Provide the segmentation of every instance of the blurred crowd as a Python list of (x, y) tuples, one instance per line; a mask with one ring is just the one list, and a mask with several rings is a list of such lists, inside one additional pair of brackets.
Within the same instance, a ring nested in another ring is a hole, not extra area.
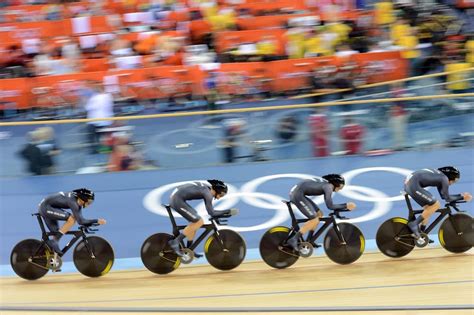
[[(348, 56), (359, 53), (400, 50), (404, 58), (410, 61), (412, 75), (422, 74), (451, 63), (472, 63), (474, 57), (473, 20), (472, 12), (455, 6), (449, 2), (440, 3), (425, 1), (375, 2), (373, 14), (360, 14), (352, 19), (336, 18), (323, 20), (309, 10), (274, 10), (253, 12), (230, 5), (231, 1), (223, 2), (207, 1), (185, 2), (169, 0), (152, 0), (139, 4), (133, 0), (123, 0), (125, 5), (136, 7), (138, 16), (133, 18), (118, 14), (107, 9), (107, 1), (73, 2), (75, 1), (4, 1), (0, 16), (0, 21), (8, 25), (6, 17), (14, 13), (9, 11), (9, 5), (50, 3), (44, 9), (44, 14), (18, 15), (14, 22), (46, 20), (59, 20), (67, 18), (106, 15), (109, 23), (114, 25), (114, 32), (72, 37), (64, 36), (49, 38), (33, 38), (1, 48), (5, 51), (0, 56), (1, 74), (5, 77), (38, 76), (71, 73), (83, 71), (83, 59), (107, 59), (107, 68), (137, 68), (167, 65), (197, 64), (219, 62), (265, 61), (322, 56)], [(253, 41), (240, 42), (236, 40), (219, 51), (216, 46), (216, 35), (223, 31), (242, 29), (237, 21), (261, 15), (280, 15), (296, 15), (277, 26), (272, 26), (270, 30), (279, 29), (285, 30), (284, 36), (286, 45), (283, 51), (278, 49), (279, 39), (270, 34)], [(197, 37), (193, 31), (193, 21), (205, 21), (210, 29)], [(343, 9), (335, 5), (323, 7), (327, 14), (338, 15)], [(186, 11), (188, 19), (181, 21), (170, 18), (171, 14)], [(136, 19), (142, 17), (141, 13), (149, 13), (151, 17), (137, 23)], [(355, 12), (370, 12), (359, 9)], [(300, 17), (301, 13), (309, 16)]]

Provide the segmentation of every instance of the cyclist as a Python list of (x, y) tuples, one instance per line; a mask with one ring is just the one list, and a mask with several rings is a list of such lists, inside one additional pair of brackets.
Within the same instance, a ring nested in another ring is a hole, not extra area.
[(306, 196), (315, 196), (324, 195), (324, 200), (327, 207), (332, 210), (341, 210), (345, 209), (352, 210), (357, 206), (352, 202), (341, 204), (333, 204), (332, 197), (332, 193), (340, 191), (345, 186), (345, 180), (340, 174), (329, 174), (318, 178), (303, 180), (293, 187), (290, 192), (290, 201), (295, 204), (302, 214), (309, 219), (292, 238), (291, 238), (286, 242), (296, 251), (298, 251), (298, 241), (301, 236), (307, 232), (315, 230), (323, 214), (316, 204)]
[[(90, 190), (86, 188), (81, 188), (68, 192), (61, 192), (54, 194), (48, 196), (41, 201), (39, 205), (39, 212), (50, 231), (55, 233), (52, 239), (48, 239), (48, 244), (55, 253), (61, 255), (63, 254), (59, 246), (59, 241), (63, 235), (69, 231), (76, 221), (81, 225), (89, 225), (95, 223), (101, 224), (106, 224), (106, 220), (102, 219), (85, 219), (82, 215), (82, 209), (89, 206), (94, 201), (95, 197), (94, 193)], [(63, 226), (59, 229), (58, 221), (66, 221)], [(72, 214), (64, 210), (65, 209), (70, 209)]]
[(460, 177), (460, 172), (456, 167), (450, 166), (446, 166), (436, 169), (424, 169), (413, 172), (406, 179), (404, 188), (407, 194), (413, 198), (425, 210), (414, 220), (408, 222), (408, 226), (412, 231), (417, 239), (421, 236), (420, 234), (425, 228), (431, 215), (437, 211), (441, 207), (440, 202), (433, 197), (433, 195), (423, 188), (436, 186), (440, 195), (446, 202), (451, 202), (461, 200), (470, 201), (472, 198), (471, 194), (466, 192), (462, 194), (453, 195), (449, 195), (449, 185), (451, 185), (458, 181)]
[[(171, 248), (175, 251), (178, 256), (182, 257), (183, 255), (180, 249), (180, 242), (185, 238), (187, 238), (189, 242), (192, 242), (197, 231), (204, 223), (203, 219), (198, 214), (196, 210), (187, 203), (188, 200), (204, 199), (206, 209), (210, 216), (216, 216), (220, 211), (214, 210), (212, 203), (213, 198), (219, 199), (226, 195), (228, 191), (228, 187), (223, 181), (212, 179), (205, 182), (194, 182), (182, 185), (176, 188), (172, 193), (170, 197), (170, 206), (177, 212), (190, 222), (179, 235), (168, 242)], [(230, 215), (236, 214), (237, 210), (238, 209), (231, 209)]]

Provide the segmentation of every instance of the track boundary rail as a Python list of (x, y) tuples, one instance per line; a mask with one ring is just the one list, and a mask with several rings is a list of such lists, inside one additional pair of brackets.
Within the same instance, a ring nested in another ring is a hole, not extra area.
[(356, 104), (381, 103), (405, 101), (443, 99), (470, 97), (474, 97), (474, 93), (461, 93), (459, 94), (452, 94), (432, 95), (408, 97), (391, 98), (387, 98), (367, 100), (338, 101), (304, 104), (282, 105), (244, 108), (219, 110), (184, 112), (159, 114), (113, 117), (109, 118), (77, 119), (56, 120), (30, 121), (0, 122), (0, 127), (9, 126), (57, 124), (84, 123), (98, 121), (126, 121), (146, 119), (192, 116), (205, 115), (252, 112), (289, 109), (294, 109), (314, 107), (336, 106)]

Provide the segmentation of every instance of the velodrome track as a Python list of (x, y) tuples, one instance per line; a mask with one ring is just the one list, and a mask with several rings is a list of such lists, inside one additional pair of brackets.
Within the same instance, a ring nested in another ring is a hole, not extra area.
[(30, 282), (14, 277), (0, 277), (1, 295), (1, 314), (103, 314), (107, 313), (136, 314), (151, 313), (155, 314), (176, 313), (196, 314), (211, 313), (230, 313), (263, 314), (275, 313), (292, 314), (298, 312), (324, 314), (416, 314), (474, 314), (474, 285), (473, 250), (463, 254), (452, 254), (439, 247), (416, 249), (406, 257), (399, 259), (391, 259), (375, 251), (366, 253), (352, 265), (336, 265), (323, 255), (300, 260), (292, 267), (282, 270), (272, 269), (259, 260), (246, 262), (234, 270), (225, 272), (219, 271), (207, 265), (193, 265), (182, 267), (167, 276), (156, 275), (144, 269), (121, 271), (113, 271), (101, 278), (87, 278), (77, 273), (48, 275), (39, 280)]
[[(199, 311), (203, 313), (227, 313), (238, 310), (256, 314), (276, 312), (287, 314), (297, 311), (337, 314), (349, 311), (353, 314), (474, 314), (474, 270), (473, 250), (466, 254), (455, 255), (436, 247), (438, 226), (430, 236), (436, 243), (425, 249), (416, 249), (406, 257), (396, 260), (384, 256), (377, 251), (374, 239), (378, 227), (388, 218), (407, 215), (406, 206), (399, 196), (405, 172), (419, 168), (453, 164), (459, 166), (463, 173), (461, 181), (452, 188), (453, 193), (468, 191), (473, 192), (474, 174), (472, 166), (472, 148), (455, 149), (427, 152), (406, 152), (380, 157), (351, 157), (262, 163), (177, 170), (22, 178), (0, 178), (0, 314), (89, 314), (120, 313), (131, 314)], [(152, 233), (171, 231), (168, 218), (154, 212), (154, 206), (164, 202), (172, 189), (170, 184), (186, 180), (219, 177), (235, 186), (236, 192), (262, 198), (256, 200), (241, 198), (236, 205), (242, 212), (228, 222), (235, 227), (239, 227), (248, 247), (245, 263), (231, 272), (221, 272), (209, 266), (203, 257), (196, 264), (185, 266), (166, 276), (158, 276), (144, 269), (139, 256), (141, 243)], [(316, 257), (301, 259), (291, 268), (284, 270), (273, 270), (259, 259), (258, 243), (266, 228), (260, 225), (287, 225), (287, 211), (269, 208), (274, 205), (282, 206), (281, 199), (286, 198), (289, 190), (301, 174), (318, 175), (323, 170), (338, 170), (354, 176), (346, 195), (335, 195), (336, 203), (354, 199), (359, 207), (347, 217), (360, 219), (356, 223), (366, 237), (366, 252), (354, 264), (343, 266), (330, 262), (321, 249), (316, 250)], [(86, 217), (102, 216), (109, 221), (97, 234), (113, 244), (116, 260), (111, 272), (102, 278), (92, 279), (83, 276), (76, 271), (71, 261), (72, 253), (67, 253), (61, 274), (49, 274), (37, 281), (29, 282), (15, 276), (9, 265), (10, 252), (14, 245), (22, 239), (39, 237), (38, 223), (30, 214), (41, 199), (48, 193), (85, 186), (92, 186), (100, 198), (85, 213)], [(147, 197), (158, 188), (164, 190), (162, 201), (155, 195), (152, 203), (146, 204)], [(472, 202), (461, 207), (472, 216)], [(278, 177), (269, 181), (268, 176)]]

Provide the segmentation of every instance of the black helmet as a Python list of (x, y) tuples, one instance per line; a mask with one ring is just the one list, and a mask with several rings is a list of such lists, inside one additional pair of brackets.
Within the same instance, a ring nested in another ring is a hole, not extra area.
[(447, 176), (449, 180), (453, 181), (460, 178), (460, 172), (456, 167), (450, 166), (446, 166), (444, 167), (438, 168), (438, 170)]
[(345, 178), (338, 174), (328, 174), (321, 177), (326, 180), (330, 183), (335, 187), (339, 187), (343, 185), (345, 185)]
[(95, 199), (95, 195), (94, 192), (86, 188), (80, 188), (72, 191), (72, 194), (76, 197), (84, 201), (85, 202), (92, 201)]
[(213, 190), (218, 194), (224, 193), (225, 195), (228, 191), (228, 188), (226, 184), (223, 182), (219, 180), (213, 179), (207, 181), (211, 184)]

